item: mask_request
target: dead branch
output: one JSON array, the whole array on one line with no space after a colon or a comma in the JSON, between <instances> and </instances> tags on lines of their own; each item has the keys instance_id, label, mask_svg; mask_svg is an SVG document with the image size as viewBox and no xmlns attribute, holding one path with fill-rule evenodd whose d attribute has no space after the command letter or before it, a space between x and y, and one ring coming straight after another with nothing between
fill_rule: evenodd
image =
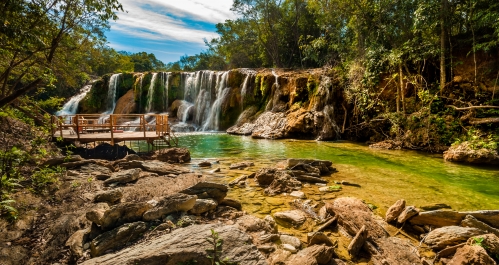
<instances>
[{"instance_id":1,"label":"dead branch","mask_svg":"<svg viewBox=\"0 0 499 265\"><path fill-rule=\"evenodd\" d=\"M471 118L469 121L470 124L474 125L490 123L499 123L499 117L493 117L489 118Z\"/></svg>"},{"instance_id":2,"label":"dead branch","mask_svg":"<svg viewBox=\"0 0 499 265\"><path fill-rule=\"evenodd\" d=\"M464 110L481 109L499 109L499 106L476 106L464 107L460 108L452 105L446 105L446 107L450 107L455 109L456 110L460 111Z\"/></svg>"}]
</instances>

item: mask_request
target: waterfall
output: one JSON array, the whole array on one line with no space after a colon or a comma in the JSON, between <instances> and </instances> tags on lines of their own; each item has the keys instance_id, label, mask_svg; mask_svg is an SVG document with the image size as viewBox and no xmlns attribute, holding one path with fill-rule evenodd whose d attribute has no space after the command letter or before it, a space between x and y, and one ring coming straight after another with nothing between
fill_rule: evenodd
<instances>
[{"instance_id":1,"label":"waterfall","mask_svg":"<svg viewBox=\"0 0 499 265\"><path fill-rule=\"evenodd\" d=\"M214 102L207 119L203 125L202 129L203 131L210 130L219 130L219 120L221 109L222 104L230 91L230 87L227 87L228 73L230 72L223 72L222 74L217 76L217 83L216 90L217 96L215 102Z\"/></svg>"},{"instance_id":2,"label":"waterfall","mask_svg":"<svg viewBox=\"0 0 499 265\"><path fill-rule=\"evenodd\" d=\"M92 87L93 83L97 80L92 80L91 82L80 89L80 93L70 98L70 100L64 104L62 109L56 113L57 116L66 115L72 115L76 114L77 110L78 110L79 102L85 97Z\"/></svg>"},{"instance_id":3,"label":"waterfall","mask_svg":"<svg viewBox=\"0 0 499 265\"><path fill-rule=\"evenodd\" d=\"M158 73L153 73L153 74L148 91L147 99L146 112L147 113L148 113L152 112L153 108L153 103L154 91L154 87Z\"/></svg>"},{"instance_id":4,"label":"waterfall","mask_svg":"<svg viewBox=\"0 0 499 265\"><path fill-rule=\"evenodd\" d=\"M108 118L109 118L110 114L113 114L116 106L116 92L118 84L120 73L118 74L113 74L110 79L109 82L108 92L106 104L106 111L102 112L98 121L99 124L105 123Z\"/></svg>"},{"instance_id":5,"label":"waterfall","mask_svg":"<svg viewBox=\"0 0 499 265\"><path fill-rule=\"evenodd\" d=\"M203 71L197 81L197 86L196 90L199 91L195 102L195 106L194 123L199 126L207 119L209 114L212 101L212 94L213 78L216 74L212 71Z\"/></svg>"},{"instance_id":6,"label":"waterfall","mask_svg":"<svg viewBox=\"0 0 499 265\"><path fill-rule=\"evenodd\" d=\"M181 104L178 109L177 113L177 117L179 118L181 122L185 123L187 121L188 117L189 110L194 106L193 104L187 101L183 100Z\"/></svg>"},{"instance_id":7,"label":"waterfall","mask_svg":"<svg viewBox=\"0 0 499 265\"><path fill-rule=\"evenodd\" d=\"M164 95L165 95L164 100L165 98L164 111L166 112L168 108L168 99L169 101L168 94L169 81L171 74L171 72L167 72L166 74L165 72L166 78L166 80L164 84L165 88Z\"/></svg>"}]
</instances>

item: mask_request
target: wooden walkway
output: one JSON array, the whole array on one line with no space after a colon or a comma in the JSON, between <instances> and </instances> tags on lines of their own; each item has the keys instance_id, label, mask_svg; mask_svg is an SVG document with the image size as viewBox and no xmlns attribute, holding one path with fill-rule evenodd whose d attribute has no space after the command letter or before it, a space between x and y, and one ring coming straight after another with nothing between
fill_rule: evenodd
<instances>
[{"instance_id":1,"label":"wooden walkway","mask_svg":"<svg viewBox=\"0 0 499 265\"><path fill-rule=\"evenodd\" d=\"M113 145L116 143L127 141L145 141L151 145L169 146L178 145L178 139L170 129L168 121L168 115L159 114L151 115L140 114L130 115L122 115L114 114L103 117L104 116L93 114L88 114L84 115L71 115L52 117L53 130L52 133L54 141L60 140L77 144L96 142L109 142Z\"/></svg>"}]
</instances>

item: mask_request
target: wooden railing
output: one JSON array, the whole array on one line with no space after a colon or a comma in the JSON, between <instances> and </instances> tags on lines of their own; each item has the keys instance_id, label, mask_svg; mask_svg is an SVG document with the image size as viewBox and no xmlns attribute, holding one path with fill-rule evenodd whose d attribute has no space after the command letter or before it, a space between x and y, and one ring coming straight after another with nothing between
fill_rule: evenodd
<instances>
[{"instance_id":1,"label":"wooden railing","mask_svg":"<svg viewBox=\"0 0 499 265\"><path fill-rule=\"evenodd\" d=\"M143 132L145 139L147 131L155 131L158 136L170 135L170 128L167 114L155 114L151 115L141 114L112 114L108 115L92 114L78 114L74 115L52 116L51 123L55 125L52 128L52 135L55 135L58 131L62 137L63 133L63 130L69 129L76 134L78 139L80 139L80 133L103 132L111 132L111 138L114 138L114 134L119 130L126 130ZM152 116L155 118L155 122L149 124L146 118Z\"/></svg>"}]
</instances>

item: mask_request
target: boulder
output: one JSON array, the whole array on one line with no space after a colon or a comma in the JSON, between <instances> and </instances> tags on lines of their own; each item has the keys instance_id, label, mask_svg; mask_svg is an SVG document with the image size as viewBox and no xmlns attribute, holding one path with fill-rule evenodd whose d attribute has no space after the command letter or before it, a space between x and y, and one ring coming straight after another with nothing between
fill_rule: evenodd
<instances>
[{"instance_id":1,"label":"boulder","mask_svg":"<svg viewBox=\"0 0 499 265\"><path fill-rule=\"evenodd\" d=\"M138 264L161 265L174 265L191 262L196 259L198 265L211 265L212 261L207 256L208 254L207 249L213 249L213 245L205 239L211 236L211 229L218 233L218 237L224 240L221 246L223 250L221 259L226 258L231 262L248 265L264 265L268 264L265 258L252 243L250 236L246 234L235 226L223 226L219 224L207 224L205 225L194 225L187 228L178 229L169 234L164 234L152 239L132 246L115 253L92 259L86 261L81 265L109 265L120 264L129 265Z\"/></svg>"},{"instance_id":2,"label":"boulder","mask_svg":"<svg viewBox=\"0 0 499 265\"><path fill-rule=\"evenodd\" d=\"M169 174L177 175L181 174L190 173L191 171L187 168L176 165L174 165L156 160L150 161L131 161L118 163L118 166L123 169L129 169L140 168L144 170L149 172L156 173L161 176L166 175L171 175Z\"/></svg>"},{"instance_id":3,"label":"boulder","mask_svg":"<svg viewBox=\"0 0 499 265\"><path fill-rule=\"evenodd\" d=\"M301 246L301 241L297 237L286 235L280 235L280 239L282 244L287 244L291 245L297 249L299 249Z\"/></svg>"},{"instance_id":4,"label":"boulder","mask_svg":"<svg viewBox=\"0 0 499 265\"><path fill-rule=\"evenodd\" d=\"M102 229L107 230L117 227L123 224L132 222L141 221L143 214L153 207L151 205L145 202L140 202L136 203L126 202L128 203L123 203L112 206L111 208L107 210L98 218L99 216L89 218L89 213L87 213L87 219L88 219L101 227Z\"/></svg>"},{"instance_id":5,"label":"boulder","mask_svg":"<svg viewBox=\"0 0 499 265\"><path fill-rule=\"evenodd\" d=\"M456 226L445 226L447 227L438 228L430 232L425 238L424 243L433 249L437 249L438 250L443 249L448 246L452 246L461 243L465 242L471 237L479 235L485 233L477 228L464 227Z\"/></svg>"},{"instance_id":6,"label":"boulder","mask_svg":"<svg viewBox=\"0 0 499 265\"><path fill-rule=\"evenodd\" d=\"M316 245L324 245L332 247L336 245L327 235L321 232L311 232L307 234L307 238L308 244L309 246Z\"/></svg>"},{"instance_id":7,"label":"boulder","mask_svg":"<svg viewBox=\"0 0 499 265\"><path fill-rule=\"evenodd\" d=\"M126 244L131 243L141 237L144 232L148 229L146 223L142 222L136 222L132 223L129 223L102 234L92 240L90 245L91 249L91 253L92 257L102 256L106 251L113 249L118 249L123 248Z\"/></svg>"},{"instance_id":8,"label":"boulder","mask_svg":"<svg viewBox=\"0 0 499 265\"><path fill-rule=\"evenodd\" d=\"M154 158L160 161L170 163L186 163L191 161L190 151L186 148L165 148L155 151L155 153Z\"/></svg>"},{"instance_id":9,"label":"boulder","mask_svg":"<svg viewBox=\"0 0 499 265\"><path fill-rule=\"evenodd\" d=\"M195 202L195 203L191 210L189 210L189 213L194 214L201 214L213 210L217 207L218 203L211 199L197 199Z\"/></svg>"},{"instance_id":10,"label":"boulder","mask_svg":"<svg viewBox=\"0 0 499 265\"><path fill-rule=\"evenodd\" d=\"M198 163L198 166L201 167L211 167L212 164L208 161L200 161L202 162Z\"/></svg>"},{"instance_id":11,"label":"boulder","mask_svg":"<svg viewBox=\"0 0 499 265\"><path fill-rule=\"evenodd\" d=\"M106 211L110 209L110 208L107 203L99 203L95 205L86 213L86 218L90 221L97 224L98 223L100 223L100 221L103 217Z\"/></svg>"},{"instance_id":12,"label":"boulder","mask_svg":"<svg viewBox=\"0 0 499 265\"><path fill-rule=\"evenodd\" d=\"M444 152L444 158L446 161L457 162L461 162L475 164L486 164L495 165L499 164L499 155L497 150L484 148L477 149L473 147L471 142L466 141L457 145L451 146L448 150Z\"/></svg>"},{"instance_id":13,"label":"boulder","mask_svg":"<svg viewBox=\"0 0 499 265\"><path fill-rule=\"evenodd\" d=\"M196 202L197 196L178 193L163 197L162 197L155 206L150 209L144 213L143 218L144 221L150 221L163 218L165 216L171 213L178 212L185 212L191 210L194 206Z\"/></svg>"},{"instance_id":14,"label":"boulder","mask_svg":"<svg viewBox=\"0 0 499 265\"><path fill-rule=\"evenodd\" d=\"M316 265L329 264L333 258L334 253L334 249L333 247L317 245L313 245L302 250L295 255L290 256L285 264L292 265Z\"/></svg>"},{"instance_id":15,"label":"boulder","mask_svg":"<svg viewBox=\"0 0 499 265\"><path fill-rule=\"evenodd\" d=\"M483 235L482 235L470 238L467 242L468 245L478 245L478 244L482 246L486 249L488 253L492 254L494 256L499 258L499 237L494 234L485 234Z\"/></svg>"},{"instance_id":16,"label":"boulder","mask_svg":"<svg viewBox=\"0 0 499 265\"><path fill-rule=\"evenodd\" d=\"M229 167L229 169L241 169L249 167L254 166L254 163L252 162L241 162L239 163L231 164Z\"/></svg>"},{"instance_id":17,"label":"boulder","mask_svg":"<svg viewBox=\"0 0 499 265\"><path fill-rule=\"evenodd\" d=\"M228 198L224 198L219 204L219 205L224 206L229 206L237 210L242 210L242 203L237 200Z\"/></svg>"},{"instance_id":18,"label":"boulder","mask_svg":"<svg viewBox=\"0 0 499 265\"><path fill-rule=\"evenodd\" d=\"M289 210L291 211L275 212L274 217L278 222L282 222L290 224L294 226L301 226L306 220L307 216L302 211L298 210Z\"/></svg>"},{"instance_id":19,"label":"boulder","mask_svg":"<svg viewBox=\"0 0 499 265\"><path fill-rule=\"evenodd\" d=\"M251 215L243 215L245 216L241 216L236 222L236 224L242 231L249 232L255 232L264 231L268 233L272 233L276 232L276 228L275 223L270 220L262 219L259 218Z\"/></svg>"},{"instance_id":20,"label":"boulder","mask_svg":"<svg viewBox=\"0 0 499 265\"><path fill-rule=\"evenodd\" d=\"M283 193L289 193L300 188L301 188L301 182L300 182L293 178L289 175L283 172L282 172L275 177L273 181L264 191L267 194L271 196Z\"/></svg>"},{"instance_id":21,"label":"boulder","mask_svg":"<svg viewBox=\"0 0 499 265\"><path fill-rule=\"evenodd\" d=\"M414 216L418 215L420 210L413 206L407 206L398 217L397 220L398 223L403 223L405 222Z\"/></svg>"},{"instance_id":22,"label":"boulder","mask_svg":"<svg viewBox=\"0 0 499 265\"><path fill-rule=\"evenodd\" d=\"M488 233L492 233L496 235L497 236L499 236L499 229L494 228L478 220L474 217L471 215L467 215L463 221L461 222L461 226L466 227L472 227L477 228Z\"/></svg>"},{"instance_id":23,"label":"boulder","mask_svg":"<svg viewBox=\"0 0 499 265\"><path fill-rule=\"evenodd\" d=\"M179 192L190 195L196 195L200 199L206 199L210 198L215 200L218 203L222 201L226 196L229 188L225 185L211 182L200 182L192 186Z\"/></svg>"},{"instance_id":24,"label":"boulder","mask_svg":"<svg viewBox=\"0 0 499 265\"><path fill-rule=\"evenodd\" d=\"M112 189L114 190L101 191L97 193L96 194L93 201L97 203L100 202L106 202L112 204L116 203L120 201L123 195L122 191L119 189Z\"/></svg>"},{"instance_id":25,"label":"boulder","mask_svg":"<svg viewBox=\"0 0 499 265\"><path fill-rule=\"evenodd\" d=\"M111 174L111 177L105 180L104 183L105 185L116 184L124 184L135 181L139 178L141 171L141 170L137 168L133 168L135 169L131 169L117 172Z\"/></svg>"},{"instance_id":26,"label":"boulder","mask_svg":"<svg viewBox=\"0 0 499 265\"><path fill-rule=\"evenodd\" d=\"M489 256L484 248L480 246L476 245L470 246L471 245L466 245L461 248L457 250L456 254L454 256L446 265L465 265L470 264L477 265L496 265L496 262Z\"/></svg>"},{"instance_id":27,"label":"boulder","mask_svg":"<svg viewBox=\"0 0 499 265\"><path fill-rule=\"evenodd\" d=\"M404 211L406 202L405 201L404 199L400 199L387 210L385 220L388 222L392 222L396 220L397 220L398 216Z\"/></svg>"}]
</instances>

